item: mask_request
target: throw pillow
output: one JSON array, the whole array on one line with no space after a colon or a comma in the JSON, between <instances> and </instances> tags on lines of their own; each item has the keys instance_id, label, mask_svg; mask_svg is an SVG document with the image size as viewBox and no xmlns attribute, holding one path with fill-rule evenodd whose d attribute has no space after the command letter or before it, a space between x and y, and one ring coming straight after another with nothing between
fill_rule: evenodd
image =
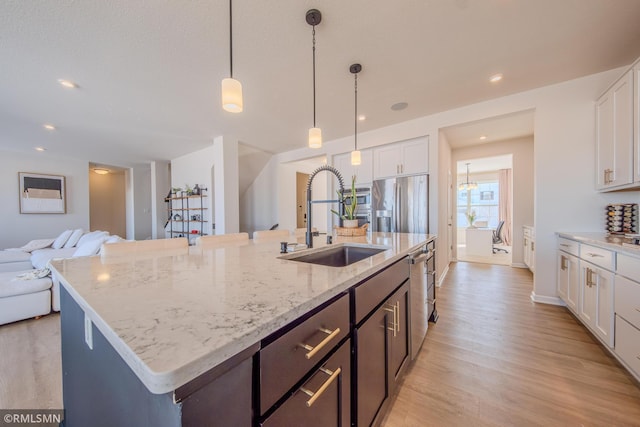
<instances>
[{"instance_id":1,"label":"throw pillow","mask_svg":"<svg viewBox=\"0 0 640 427\"><path fill-rule=\"evenodd\" d=\"M99 237L108 235L108 232L104 231L102 231L96 230L98 231L89 232L83 235L79 240L76 245L78 247L82 246L86 241L92 240Z\"/></svg>"},{"instance_id":2,"label":"throw pillow","mask_svg":"<svg viewBox=\"0 0 640 427\"><path fill-rule=\"evenodd\" d=\"M55 240L51 246L54 249L58 249L62 248L73 232L73 230L69 229L64 231L55 239Z\"/></svg>"},{"instance_id":3,"label":"throw pillow","mask_svg":"<svg viewBox=\"0 0 640 427\"><path fill-rule=\"evenodd\" d=\"M100 236L102 237L95 238L85 242L81 246L80 244L74 253L73 253L72 257L76 257L89 256L96 255L100 249L105 239L105 236Z\"/></svg>"},{"instance_id":4,"label":"throw pillow","mask_svg":"<svg viewBox=\"0 0 640 427\"><path fill-rule=\"evenodd\" d=\"M25 245L20 248L18 248L22 251L27 252L31 252L38 249L42 249L50 247L53 243L54 243L55 239L36 239L38 240L33 240L29 242Z\"/></svg>"},{"instance_id":5,"label":"throw pillow","mask_svg":"<svg viewBox=\"0 0 640 427\"><path fill-rule=\"evenodd\" d=\"M64 248L71 248L75 246L76 245L83 234L83 229L79 228L79 229L74 230L71 235L67 241L64 245Z\"/></svg>"}]
</instances>

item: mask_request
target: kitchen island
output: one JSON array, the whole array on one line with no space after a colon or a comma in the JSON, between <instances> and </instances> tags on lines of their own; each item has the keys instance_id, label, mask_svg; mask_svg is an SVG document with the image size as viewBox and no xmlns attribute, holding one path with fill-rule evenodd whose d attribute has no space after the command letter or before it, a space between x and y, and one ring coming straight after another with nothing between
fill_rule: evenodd
<instances>
[{"instance_id":1,"label":"kitchen island","mask_svg":"<svg viewBox=\"0 0 640 427\"><path fill-rule=\"evenodd\" d=\"M150 425L224 425L222 410L231 415L235 425L267 419L273 409L255 402L260 379L267 374L259 371L260 350L303 321L321 314L324 306L340 301L351 313L354 302L348 293L375 275L381 277L395 265L398 272L408 270L403 264L407 254L434 240L436 236L396 233L372 233L363 238L336 238L336 245L347 243L380 246L384 251L345 267L332 267L294 261L279 253L280 243L276 241L238 243L215 249L188 248L181 252L157 252L125 257L91 257L53 261L52 267L61 284L61 309L65 425ZM354 323L350 320L345 329L333 336L343 344L351 339ZM394 310L394 326L401 316ZM407 279L399 279L393 291ZM272 407L282 406L282 402L269 403ZM335 348L326 354L341 352ZM235 415L245 415L240 421Z\"/></svg>"}]
</instances>

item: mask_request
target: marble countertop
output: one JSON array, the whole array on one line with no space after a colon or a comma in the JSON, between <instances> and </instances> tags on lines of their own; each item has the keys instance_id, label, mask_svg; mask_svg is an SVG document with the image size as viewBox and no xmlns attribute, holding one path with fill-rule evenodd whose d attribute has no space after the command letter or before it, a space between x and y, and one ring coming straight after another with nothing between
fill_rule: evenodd
<instances>
[{"instance_id":1,"label":"marble countertop","mask_svg":"<svg viewBox=\"0 0 640 427\"><path fill-rule=\"evenodd\" d=\"M158 394L171 392L252 345L384 267L393 263L436 237L432 235L397 233L370 233L366 237L334 238L334 245L347 242L384 246L390 249L346 267L331 267L281 259L279 240L230 244L224 248L206 249L191 247L183 250L140 254L124 257L83 257L52 261L51 266L61 283L105 337L151 392Z\"/></svg>"},{"instance_id":2,"label":"marble countertop","mask_svg":"<svg viewBox=\"0 0 640 427\"><path fill-rule=\"evenodd\" d=\"M604 232L557 232L558 236L574 240L583 243L595 246L636 257L640 257L640 246L631 244L631 238L627 238L622 235L610 235Z\"/></svg>"}]
</instances>

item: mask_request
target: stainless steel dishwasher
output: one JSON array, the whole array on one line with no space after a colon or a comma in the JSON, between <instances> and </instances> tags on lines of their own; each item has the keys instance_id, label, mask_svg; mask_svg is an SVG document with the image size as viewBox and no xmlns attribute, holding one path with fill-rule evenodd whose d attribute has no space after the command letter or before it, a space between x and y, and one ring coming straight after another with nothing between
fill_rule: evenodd
<instances>
[{"instance_id":1,"label":"stainless steel dishwasher","mask_svg":"<svg viewBox=\"0 0 640 427\"><path fill-rule=\"evenodd\" d=\"M435 249L433 249L433 242L429 242L427 245L409 254L410 276L411 317L410 328L411 326L410 348L412 360L416 357L421 347L427 332L429 320L437 321L437 313L435 310Z\"/></svg>"}]
</instances>

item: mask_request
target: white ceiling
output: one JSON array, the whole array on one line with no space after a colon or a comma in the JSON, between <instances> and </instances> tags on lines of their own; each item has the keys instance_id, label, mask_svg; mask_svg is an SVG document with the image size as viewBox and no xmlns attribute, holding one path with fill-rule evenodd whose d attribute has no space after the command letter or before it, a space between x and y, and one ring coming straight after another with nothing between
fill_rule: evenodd
<instances>
[{"instance_id":1,"label":"white ceiling","mask_svg":"<svg viewBox=\"0 0 640 427\"><path fill-rule=\"evenodd\" d=\"M470 122L441 129L445 135L452 149L460 148L487 143L513 139L534 135L534 111L531 110L507 115L500 116L478 121Z\"/></svg>"},{"instance_id":2,"label":"white ceiling","mask_svg":"<svg viewBox=\"0 0 640 427\"><path fill-rule=\"evenodd\" d=\"M275 153L306 146L307 129L312 126L311 28L304 20L306 10L316 6L324 16L317 28L317 116L325 141L347 136L353 133L353 77L347 69L356 60L364 65L359 77L359 111L368 117L358 128L365 131L441 111L630 64L640 53L640 0L403 0L322 0L234 1L234 76L243 83L245 112L234 116L220 108L220 80L228 75L228 2L224 0L160 1L126 0L2 0L0 4L0 149L32 152L34 146L48 148L44 155L65 155L118 166L158 159L169 159L209 145L215 135L236 135L242 142ZM78 90L65 90L56 83L62 77L79 83ZM498 72L504 73L505 79L498 84L488 83L488 77ZM407 101L408 109L391 112L391 104ZM41 125L47 121L59 127L55 132L45 131Z\"/></svg>"},{"instance_id":3,"label":"white ceiling","mask_svg":"<svg viewBox=\"0 0 640 427\"><path fill-rule=\"evenodd\" d=\"M469 171L470 175L473 174L485 172L493 172L502 169L512 169L512 155L508 155L480 158L457 161L457 176L466 175L466 163L469 163Z\"/></svg>"}]
</instances>

